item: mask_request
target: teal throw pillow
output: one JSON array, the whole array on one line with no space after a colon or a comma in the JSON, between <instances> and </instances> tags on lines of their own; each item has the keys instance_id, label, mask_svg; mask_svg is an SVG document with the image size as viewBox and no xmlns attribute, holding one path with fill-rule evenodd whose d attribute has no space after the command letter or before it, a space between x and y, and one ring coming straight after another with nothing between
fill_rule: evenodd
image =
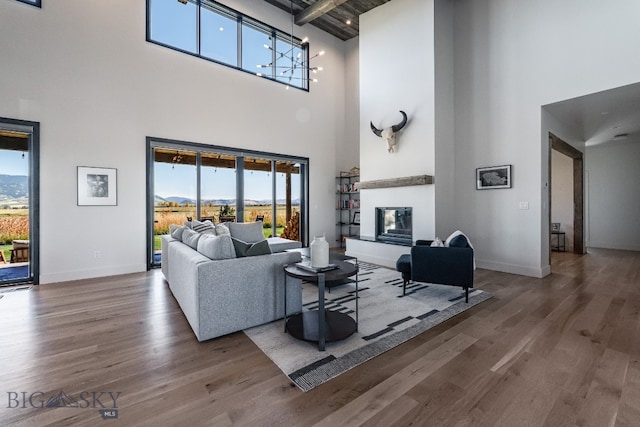
<instances>
[{"instance_id":1,"label":"teal throw pillow","mask_svg":"<svg viewBox=\"0 0 640 427\"><path fill-rule=\"evenodd\" d=\"M255 243L249 243L232 237L234 247L237 257L245 257L263 255L270 254L272 253L268 244L268 241L265 239Z\"/></svg>"}]
</instances>

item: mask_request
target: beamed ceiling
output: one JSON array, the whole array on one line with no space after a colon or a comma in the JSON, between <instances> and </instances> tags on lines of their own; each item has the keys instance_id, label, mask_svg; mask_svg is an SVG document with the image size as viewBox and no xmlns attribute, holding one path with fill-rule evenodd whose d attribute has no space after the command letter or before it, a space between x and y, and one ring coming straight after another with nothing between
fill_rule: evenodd
<instances>
[{"instance_id":1,"label":"beamed ceiling","mask_svg":"<svg viewBox=\"0 0 640 427\"><path fill-rule=\"evenodd\" d=\"M348 40L359 35L359 16L364 13L391 0L279 0L263 0L268 3L277 7L289 13L293 10L293 13L296 25L303 25L308 23L318 28L343 40ZM350 20L350 24L345 23Z\"/></svg>"}]
</instances>

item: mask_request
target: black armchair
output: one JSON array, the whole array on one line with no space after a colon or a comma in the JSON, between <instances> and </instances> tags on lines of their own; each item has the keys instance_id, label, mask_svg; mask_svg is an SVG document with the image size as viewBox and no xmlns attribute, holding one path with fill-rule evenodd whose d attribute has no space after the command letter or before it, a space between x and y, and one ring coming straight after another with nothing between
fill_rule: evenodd
<instances>
[{"instance_id":1,"label":"black armchair","mask_svg":"<svg viewBox=\"0 0 640 427\"><path fill-rule=\"evenodd\" d=\"M433 247L423 244L418 244L411 248L411 254L401 255L396 264L397 270L403 273L403 295L405 295L407 283L411 280L421 282L457 286L462 287L465 292L465 301L468 302L469 288L473 288L474 266L474 252L471 246L461 247Z\"/></svg>"}]
</instances>

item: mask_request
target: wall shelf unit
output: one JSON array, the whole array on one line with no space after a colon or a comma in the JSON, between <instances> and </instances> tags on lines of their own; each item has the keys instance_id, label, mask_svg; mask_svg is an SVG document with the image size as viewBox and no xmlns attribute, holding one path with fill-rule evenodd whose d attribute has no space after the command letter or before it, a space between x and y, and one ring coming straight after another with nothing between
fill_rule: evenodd
<instances>
[{"instance_id":1,"label":"wall shelf unit","mask_svg":"<svg viewBox=\"0 0 640 427\"><path fill-rule=\"evenodd\" d=\"M342 249L346 246L346 238L351 237L358 237L360 228L360 193L356 185L359 180L359 175L354 175L349 172L340 172L340 174L336 179L336 213L337 241Z\"/></svg>"}]
</instances>

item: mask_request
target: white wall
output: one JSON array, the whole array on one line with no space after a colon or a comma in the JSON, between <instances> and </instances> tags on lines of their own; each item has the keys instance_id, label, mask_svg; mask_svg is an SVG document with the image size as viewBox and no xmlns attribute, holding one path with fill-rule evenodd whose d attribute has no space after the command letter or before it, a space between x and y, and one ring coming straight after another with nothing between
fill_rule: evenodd
<instances>
[{"instance_id":1,"label":"white wall","mask_svg":"<svg viewBox=\"0 0 640 427\"><path fill-rule=\"evenodd\" d=\"M351 168L359 166L360 144L360 129L359 124L360 120L359 77L359 38L357 37L344 42L345 54L345 90L344 94L345 110L345 131L344 142L341 144L336 144L336 175L341 171L349 171Z\"/></svg>"},{"instance_id":2,"label":"white wall","mask_svg":"<svg viewBox=\"0 0 640 427\"><path fill-rule=\"evenodd\" d=\"M360 16L360 157L361 179L365 181L427 174L434 175L435 168L434 51L434 8L432 0L393 0ZM375 207L409 206L413 208L414 239L426 239L435 237L435 190L433 185L361 190L361 236L371 236L375 234ZM405 111L410 119L399 135L395 153L388 153L386 143L370 131L370 122L380 129L396 124L402 120L399 110Z\"/></svg>"},{"instance_id":3,"label":"white wall","mask_svg":"<svg viewBox=\"0 0 640 427\"><path fill-rule=\"evenodd\" d=\"M0 2L0 116L41 122L41 283L142 271L146 268L145 212L145 137L151 136L310 157L310 235L326 233L329 241L335 240L334 214L336 146L345 144L345 58L342 42L310 26L294 29L295 36L310 35L312 51L325 50L321 80L309 93L297 90L285 91L282 85L145 42L145 2L120 0L97 2L67 0L45 2L42 9L11 1ZM80 165L118 168L118 207L76 207L76 167ZM286 31L290 26L290 16L264 2L227 0L223 3ZM95 260L93 254L97 249L103 255Z\"/></svg>"},{"instance_id":4,"label":"white wall","mask_svg":"<svg viewBox=\"0 0 640 427\"><path fill-rule=\"evenodd\" d=\"M587 213L587 246L594 247L640 251L640 197L638 197L638 184L640 180L640 137L623 142L617 142L586 148L586 171L588 184Z\"/></svg>"},{"instance_id":5,"label":"white wall","mask_svg":"<svg viewBox=\"0 0 640 427\"><path fill-rule=\"evenodd\" d=\"M640 39L640 26L636 24L640 11L640 3L636 0L618 0L611 2L592 0L546 0L520 2L505 0L457 0L455 4L455 84L456 208L458 226L467 232L475 245L477 266L533 276L543 276L549 272L548 245L548 131L542 121L540 106L550 103L636 82L640 73L640 58L635 40ZM476 191L472 183L475 167L513 164L513 189ZM529 203L529 210L519 210L521 200Z\"/></svg>"},{"instance_id":6,"label":"white wall","mask_svg":"<svg viewBox=\"0 0 640 427\"><path fill-rule=\"evenodd\" d=\"M565 246L567 251L573 251L573 244L574 230L573 225L574 221L573 166L573 159L552 149L551 194L552 198L551 207L551 222L556 222L561 224L560 231L565 232ZM556 237L554 237L554 246Z\"/></svg>"}]
</instances>

